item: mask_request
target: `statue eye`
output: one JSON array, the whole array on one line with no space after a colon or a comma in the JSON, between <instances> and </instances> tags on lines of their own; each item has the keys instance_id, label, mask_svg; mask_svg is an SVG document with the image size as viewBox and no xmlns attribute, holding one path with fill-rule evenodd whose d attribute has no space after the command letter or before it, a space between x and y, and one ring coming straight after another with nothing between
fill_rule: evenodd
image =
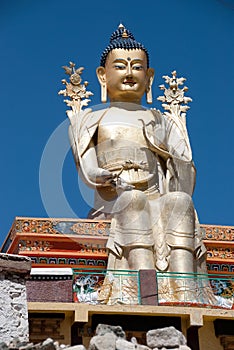
<instances>
[{"instance_id":1,"label":"statue eye","mask_svg":"<svg viewBox=\"0 0 234 350\"><path fill-rule=\"evenodd\" d=\"M121 70L125 69L125 65L123 64L115 64L114 67L116 69Z\"/></svg>"},{"instance_id":2,"label":"statue eye","mask_svg":"<svg viewBox=\"0 0 234 350\"><path fill-rule=\"evenodd\" d=\"M143 66L141 65L133 65L132 69L135 70L140 71L138 70L143 70Z\"/></svg>"}]
</instances>

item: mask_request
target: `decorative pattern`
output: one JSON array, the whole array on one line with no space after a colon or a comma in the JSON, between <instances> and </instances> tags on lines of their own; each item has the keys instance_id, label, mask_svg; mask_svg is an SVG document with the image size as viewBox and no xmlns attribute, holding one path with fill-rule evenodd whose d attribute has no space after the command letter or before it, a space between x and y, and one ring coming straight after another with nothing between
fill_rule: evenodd
<instances>
[{"instance_id":1,"label":"decorative pattern","mask_svg":"<svg viewBox=\"0 0 234 350\"><path fill-rule=\"evenodd\" d=\"M183 305L215 307L232 309L233 303L232 299L234 295L234 279L229 275L220 275L216 277L200 274L202 275L186 276L182 274L158 273L157 278L159 305L168 304L176 305L177 304Z\"/></svg>"},{"instance_id":2,"label":"decorative pattern","mask_svg":"<svg viewBox=\"0 0 234 350\"><path fill-rule=\"evenodd\" d=\"M107 264L107 261L103 259L87 259L83 258L79 259L71 258L62 258L52 257L54 258L48 257L44 257L30 256L32 263L37 264L45 264L64 265L70 265L87 266L102 267L106 268Z\"/></svg>"},{"instance_id":3,"label":"decorative pattern","mask_svg":"<svg viewBox=\"0 0 234 350\"><path fill-rule=\"evenodd\" d=\"M138 273L130 271L121 272L117 271L114 271L106 273L93 273L93 274L81 272L76 272L74 268L73 297L74 302L82 303L95 304L106 304L110 305L119 304L140 304L138 289L139 285L138 277Z\"/></svg>"},{"instance_id":4,"label":"decorative pattern","mask_svg":"<svg viewBox=\"0 0 234 350\"><path fill-rule=\"evenodd\" d=\"M98 302L98 290L101 286L103 282L104 276L92 275L88 274L84 275L80 274L82 275L76 275L73 282L73 301L76 302L82 303L97 304Z\"/></svg>"},{"instance_id":5,"label":"decorative pattern","mask_svg":"<svg viewBox=\"0 0 234 350\"><path fill-rule=\"evenodd\" d=\"M14 222L7 239L1 251L6 252L17 234L22 233L30 235L29 240L23 238L19 242L19 252L35 251L44 252L53 250L53 243L50 242L47 235L46 240L36 238L37 234L56 235L67 235L101 237L106 239L109 235L110 225L110 221L77 219L69 221L64 221L64 219L53 219L47 218L43 219L29 218L17 218ZM201 225L203 232L204 242L206 246L208 255L207 266L209 272L220 273L234 273L234 245L232 248L232 243L234 240L234 226ZM88 266L101 266L106 267L106 263L107 257L102 259L88 258L52 258L32 256L31 259L34 264L46 264ZM85 254L89 253L94 254L102 254L107 254L104 246L104 240L102 244L94 246L89 243L81 245L80 252ZM224 242L220 248L218 241ZM215 263L213 259L218 259ZM36 240L33 239L34 233ZM230 262L226 262L227 258ZM209 259L213 260L212 263Z\"/></svg>"},{"instance_id":6,"label":"decorative pattern","mask_svg":"<svg viewBox=\"0 0 234 350\"><path fill-rule=\"evenodd\" d=\"M227 248L217 247L212 247L206 246L207 250L207 258L225 259L234 259L234 247Z\"/></svg>"},{"instance_id":7,"label":"decorative pattern","mask_svg":"<svg viewBox=\"0 0 234 350\"><path fill-rule=\"evenodd\" d=\"M228 226L223 226L205 225L201 225L202 227L205 231L206 236L205 236L207 240L222 241L234 241L234 227Z\"/></svg>"},{"instance_id":8,"label":"decorative pattern","mask_svg":"<svg viewBox=\"0 0 234 350\"><path fill-rule=\"evenodd\" d=\"M69 234L97 236L109 236L110 225L110 221L94 220L78 220L74 220L68 221L52 219L42 219L20 218L15 221L12 228L11 233L11 239L13 239L15 233L24 233L29 232L29 233L62 234ZM216 240L230 241L234 241L234 226L202 225L201 226L204 232L204 239L218 241Z\"/></svg>"},{"instance_id":9,"label":"decorative pattern","mask_svg":"<svg viewBox=\"0 0 234 350\"><path fill-rule=\"evenodd\" d=\"M58 233L56 229L54 229L53 221L51 220L44 219L40 220L29 219L25 220L20 219L15 221L15 232L24 233L28 233L26 232L41 234L41 233L48 234L54 234Z\"/></svg>"},{"instance_id":10,"label":"decorative pattern","mask_svg":"<svg viewBox=\"0 0 234 350\"><path fill-rule=\"evenodd\" d=\"M17 219L12 229L12 233L16 232L19 233L26 233L28 232L38 234L74 234L94 236L94 235L109 236L110 222L100 221L84 221L80 220L74 221L73 220L69 221L61 221L49 219L39 219L41 220L33 219L27 219L25 220L21 219Z\"/></svg>"},{"instance_id":11,"label":"decorative pattern","mask_svg":"<svg viewBox=\"0 0 234 350\"><path fill-rule=\"evenodd\" d=\"M80 235L89 235L94 236L92 235L108 236L109 234L110 223L104 222L81 222L74 224L71 229L73 230L72 231Z\"/></svg>"},{"instance_id":12,"label":"decorative pattern","mask_svg":"<svg viewBox=\"0 0 234 350\"><path fill-rule=\"evenodd\" d=\"M218 272L223 273L234 273L234 264L229 264L209 263L208 261L207 266L207 268L209 272L214 272L214 273Z\"/></svg>"},{"instance_id":13,"label":"decorative pattern","mask_svg":"<svg viewBox=\"0 0 234 350\"><path fill-rule=\"evenodd\" d=\"M70 275L31 275L29 279L35 281L39 281L37 280L41 281L42 279L42 281L47 280L71 280L72 278L72 276Z\"/></svg>"},{"instance_id":14,"label":"decorative pattern","mask_svg":"<svg viewBox=\"0 0 234 350\"><path fill-rule=\"evenodd\" d=\"M229 278L225 279L212 279L210 280L210 284L214 294L225 298L232 298L234 295L234 280Z\"/></svg>"},{"instance_id":15,"label":"decorative pattern","mask_svg":"<svg viewBox=\"0 0 234 350\"><path fill-rule=\"evenodd\" d=\"M28 251L50 251L50 250L53 246L47 241L36 241L24 240L20 240L19 243L18 248L19 246L19 252Z\"/></svg>"}]
</instances>

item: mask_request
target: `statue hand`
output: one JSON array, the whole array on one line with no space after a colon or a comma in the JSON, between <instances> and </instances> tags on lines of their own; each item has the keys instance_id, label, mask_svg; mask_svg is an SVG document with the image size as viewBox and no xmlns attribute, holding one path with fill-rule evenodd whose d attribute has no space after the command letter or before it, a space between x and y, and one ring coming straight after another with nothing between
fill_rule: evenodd
<instances>
[{"instance_id":1,"label":"statue hand","mask_svg":"<svg viewBox=\"0 0 234 350\"><path fill-rule=\"evenodd\" d=\"M95 173L96 181L96 183L100 183L104 185L110 186L114 178L114 175L109 171L104 169L98 168Z\"/></svg>"},{"instance_id":2,"label":"statue hand","mask_svg":"<svg viewBox=\"0 0 234 350\"><path fill-rule=\"evenodd\" d=\"M117 177L115 184L117 189L121 189L122 190L127 191L131 190L135 188L136 187L128 183L120 177Z\"/></svg>"}]
</instances>

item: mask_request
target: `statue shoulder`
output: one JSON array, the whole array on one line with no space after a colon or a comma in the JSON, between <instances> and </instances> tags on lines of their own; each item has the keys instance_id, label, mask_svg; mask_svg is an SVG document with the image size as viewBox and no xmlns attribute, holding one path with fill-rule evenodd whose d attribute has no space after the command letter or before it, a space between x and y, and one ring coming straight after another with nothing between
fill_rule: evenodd
<instances>
[{"instance_id":1,"label":"statue shoulder","mask_svg":"<svg viewBox=\"0 0 234 350\"><path fill-rule=\"evenodd\" d=\"M76 136L77 144L79 148L80 155L82 155L87 149L97 129L99 122L103 115L106 111L106 109L102 109L98 110L95 111L90 108L88 108L80 113L79 118L80 119L76 118L76 120L70 121L71 123L70 128Z\"/></svg>"},{"instance_id":2,"label":"statue shoulder","mask_svg":"<svg viewBox=\"0 0 234 350\"><path fill-rule=\"evenodd\" d=\"M87 135L89 135L91 139L95 132L98 126L99 122L103 116L106 112L107 109L94 110L90 109L89 110L89 111L83 115L83 116L80 122L79 131L79 137L80 141L83 137L87 137Z\"/></svg>"}]
</instances>

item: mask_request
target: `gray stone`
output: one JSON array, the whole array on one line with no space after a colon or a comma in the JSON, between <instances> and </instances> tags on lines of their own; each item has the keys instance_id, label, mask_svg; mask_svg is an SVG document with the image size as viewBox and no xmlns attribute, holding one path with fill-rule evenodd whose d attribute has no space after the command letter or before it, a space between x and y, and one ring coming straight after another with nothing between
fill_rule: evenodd
<instances>
[{"instance_id":1,"label":"gray stone","mask_svg":"<svg viewBox=\"0 0 234 350\"><path fill-rule=\"evenodd\" d=\"M88 350L116 350L116 344L117 336L112 332L110 332L103 335L97 335L93 337L92 338L90 342Z\"/></svg>"},{"instance_id":2,"label":"gray stone","mask_svg":"<svg viewBox=\"0 0 234 350\"><path fill-rule=\"evenodd\" d=\"M0 342L0 350L8 350L8 347L6 343L4 342Z\"/></svg>"},{"instance_id":3,"label":"gray stone","mask_svg":"<svg viewBox=\"0 0 234 350\"><path fill-rule=\"evenodd\" d=\"M12 277L18 279L18 274L24 274L28 275L30 273L31 267L31 259L28 257L10 254L0 253L0 271L7 272L8 272L14 276Z\"/></svg>"},{"instance_id":4,"label":"gray stone","mask_svg":"<svg viewBox=\"0 0 234 350\"><path fill-rule=\"evenodd\" d=\"M66 347L66 350L86 350L86 348L82 345L77 345L70 347Z\"/></svg>"},{"instance_id":5,"label":"gray stone","mask_svg":"<svg viewBox=\"0 0 234 350\"><path fill-rule=\"evenodd\" d=\"M124 339L120 338L118 338L116 342L116 350L152 350L149 347L139 344L135 341L132 341L130 342Z\"/></svg>"},{"instance_id":6,"label":"gray stone","mask_svg":"<svg viewBox=\"0 0 234 350\"><path fill-rule=\"evenodd\" d=\"M147 345L151 348L160 348L160 349L164 347L168 349L178 348L181 345L186 345L186 339L182 333L173 327L167 327L159 329L153 330L148 331L146 335Z\"/></svg>"},{"instance_id":7,"label":"gray stone","mask_svg":"<svg viewBox=\"0 0 234 350\"><path fill-rule=\"evenodd\" d=\"M0 293L1 297L0 304L0 339L10 346L12 348L18 349L20 345L15 345L16 340L17 337L21 343L23 341L28 342L28 318L26 294L26 287L24 277L29 271L31 264L30 259L23 257L13 256L15 255L0 254Z\"/></svg>"},{"instance_id":8,"label":"gray stone","mask_svg":"<svg viewBox=\"0 0 234 350\"><path fill-rule=\"evenodd\" d=\"M56 348L54 344L54 342L51 338L47 338L41 345L40 349L43 350L56 350Z\"/></svg>"},{"instance_id":9,"label":"gray stone","mask_svg":"<svg viewBox=\"0 0 234 350\"><path fill-rule=\"evenodd\" d=\"M139 344L137 343L137 339L134 337L131 338L131 343L132 343L135 345L135 349L138 350L151 350L150 348L144 345Z\"/></svg>"},{"instance_id":10,"label":"gray stone","mask_svg":"<svg viewBox=\"0 0 234 350\"><path fill-rule=\"evenodd\" d=\"M9 344L8 348L10 349L14 349L18 348L23 345L27 344L26 342L22 342L19 338L20 337L16 337L12 339Z\"/></svg>"},{"instance_id":11,"label":"gray stone","mask_svg":"<svg viewBox=\"0 0 234 350\"><path fill-rule=\"evenodd\" d=\"M103 335L107 333L113 333L118 337L123 338L125 339L126 337L125 333L122 328L121 326L114 326L103 324L99 324L96 329L96 335Z\"/></svg>"},{"instance_id":12,"label":"gray stone","mask_svg":"<svg viewBox=\"0 0 234 350\"><path fill-rule=\"evenodd\" d=\"M133 343L121 338L119 338L118 340L117 338L116 345L116 350L135 350L137 345L134 345Z\"/></svg>"},{"instance_id":13,"label":"gray stone","mask_svg":"<svg viewBox=\"0 0 234 350\"><path fill-rule=\"evenodd\" d=\"M135 347L135 350L152 350L147 346L143 345L139 344L138 343Z\"/></svg>"},{"instance_id":14,"label":"gray stone","mask_svg":"<svg viewBox=\"0 0 234 350\"><path fill-rule=\"evenodd\" d=\"M28 350L35 349L35 347L33 343L28 343L28 344L20 346L19 349L20 350Z\"/></svg>"}]
</instances>

